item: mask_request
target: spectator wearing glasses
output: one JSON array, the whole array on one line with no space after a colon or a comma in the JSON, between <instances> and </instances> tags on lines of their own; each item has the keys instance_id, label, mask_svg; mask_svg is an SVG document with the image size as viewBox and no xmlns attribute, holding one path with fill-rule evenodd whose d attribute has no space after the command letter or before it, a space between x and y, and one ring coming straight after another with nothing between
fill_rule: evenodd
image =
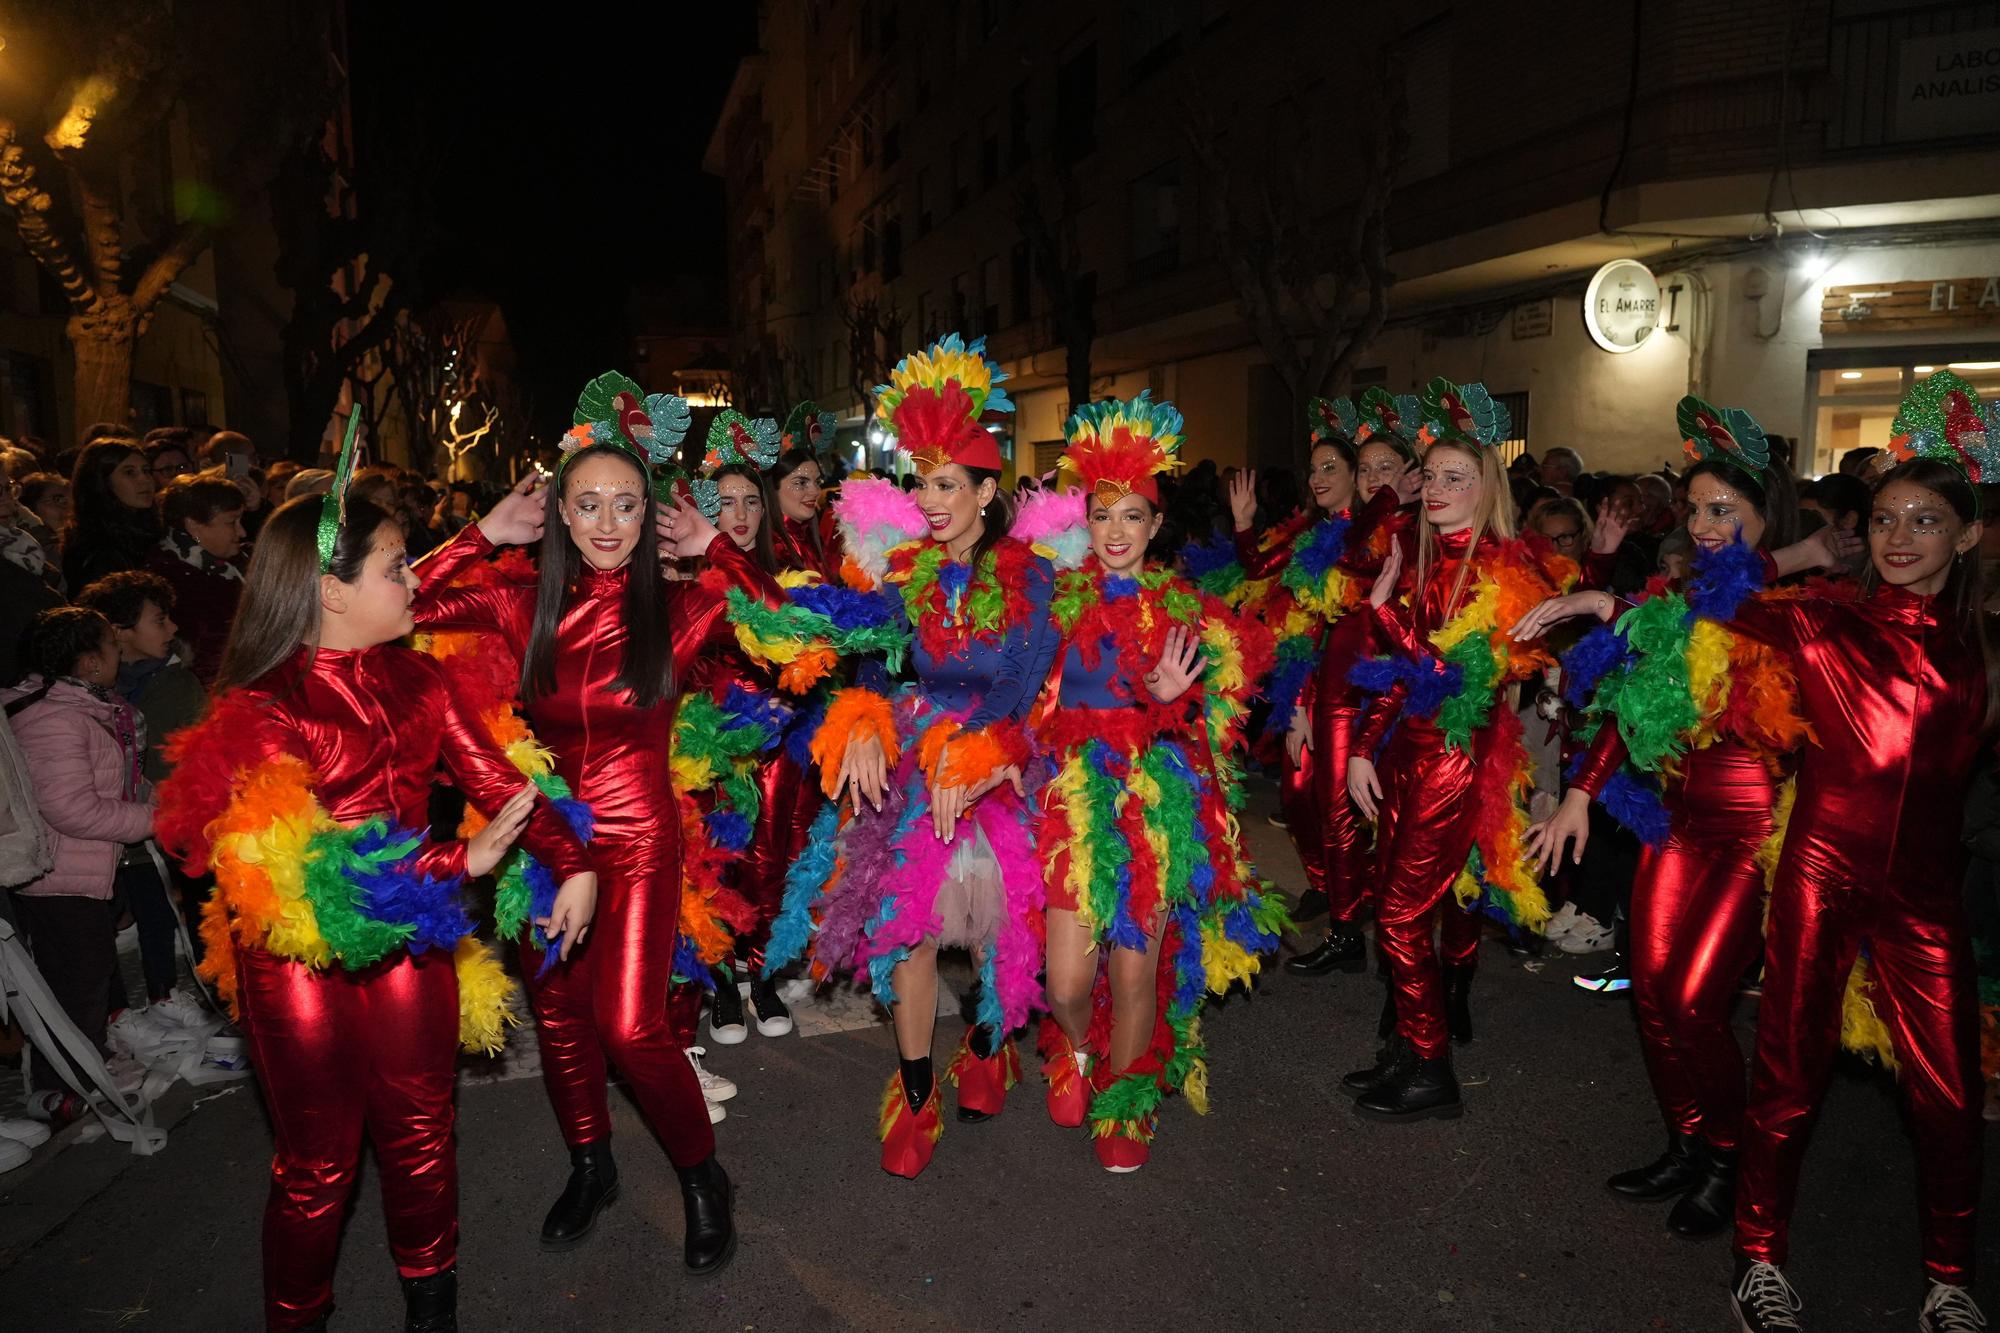
<instances>
[{"instance_id":1,"label":"spectator wearing glasses","mask_svg":"<svg viewBox=\"0 0 2000 1333\"><path fill-rule=\"evenodd\" d=\"M197 470L194 450L190 440L191 432L187 427L160 427L148 432L140 446L146 457L148 471L152 475L156 488L163 489L176 478L190 474Z\"/></svg>"},{"instance_id":2,"label":"spectator wearing glasses","mask_svg":"<svg viewBox=\"0 0 2000 1333\"><path fill-rule=\"evenodd\" d=\"M1557 554L1581 563L1590 546L1592 527L1582 503L1568 496L1541 501L1530 513L1529 527L1548 540Z\"/></svg>"}]
</instances>

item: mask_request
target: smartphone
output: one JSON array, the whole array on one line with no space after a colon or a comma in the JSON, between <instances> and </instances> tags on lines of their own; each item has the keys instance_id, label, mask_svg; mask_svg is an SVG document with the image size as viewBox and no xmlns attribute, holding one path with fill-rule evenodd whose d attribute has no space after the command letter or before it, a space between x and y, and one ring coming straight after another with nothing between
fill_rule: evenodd
<instances>
[{"instance_id":1,"label":"smartphone","mask_svg":"<svg viewBox=\"0 0 2000 1333\"><path fill-rule=\"evenodd\" d=\"M228 456L228 475L231 480L241 481L249 479L252 466L252 458L249 454L232 452Z\"/></svg>"}]
</instances>

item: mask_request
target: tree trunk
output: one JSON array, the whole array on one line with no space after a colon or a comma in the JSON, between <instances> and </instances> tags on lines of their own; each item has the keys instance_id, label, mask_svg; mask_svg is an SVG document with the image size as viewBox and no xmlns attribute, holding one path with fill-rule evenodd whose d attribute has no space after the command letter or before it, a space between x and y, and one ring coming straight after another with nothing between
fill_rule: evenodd
<instances>
[{"instance_id":1,"label":"tree trunk","mask_svg":"<svg viewBox=\"0 0 2000 1333\"><path fill-rule=\"evenodd\" d=\"M90 313L72 314L65 329L75 357L75 420L78 439L89 426L104 421L124 427L130 420L132 369L139 322L129 298L119 295L101 299Z\"/></svg>"}]
</instances>

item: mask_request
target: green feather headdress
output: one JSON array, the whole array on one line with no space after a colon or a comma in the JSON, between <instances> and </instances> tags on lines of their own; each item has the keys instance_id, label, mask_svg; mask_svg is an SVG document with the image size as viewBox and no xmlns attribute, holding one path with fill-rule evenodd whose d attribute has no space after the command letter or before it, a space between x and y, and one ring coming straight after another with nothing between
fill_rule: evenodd
<instances>
[{"instance_id":1,"label":"green feather headdress","mask_svg":"<svg viewBox=\"0 0 2000 1333\"><path fill-rule=\"evenodd\" d=\"M1677 425L1683 439L1686 456L1694 463L1717 459L1728 463L1761 480L1770 463L1769 443L1761 427L1747 411L1739 408L1718 408L1693 394L1683 396L1677 407Z\"/></svg>"},{"instance_id":2,"label":"green feather headdress","mask_svg":"<svg viewBox=\"0 0 2000 1333\"><path fill-rule=\"evenodd\" d=\"M317 531L317 544L321 574L331 572L334 550L340 529L346 520L346 495L354 469L356 436L360 419L358 407L353 407L350 412L332 486L323 498Z\"/></svg>"}]
</instances>

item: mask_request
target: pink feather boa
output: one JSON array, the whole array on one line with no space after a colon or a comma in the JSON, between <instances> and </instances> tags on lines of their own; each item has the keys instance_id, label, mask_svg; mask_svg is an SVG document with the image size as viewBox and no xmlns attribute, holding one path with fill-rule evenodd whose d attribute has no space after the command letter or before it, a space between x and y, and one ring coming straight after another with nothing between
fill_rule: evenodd
<instances>
[{"instance_id":1,"label":"pink feather boa","mask_svg":"<svg viewBox=\"0 0 2000 1333\"><path fill-rule=\"evenodd\" d=\"M832 508L840 527L848 559L865 572L876 587L881 585L887 570L887 554L893 548L928 534L928 527L914 499L895 482L872 478L844 481Z\"/></svg>"}]
</instances>

